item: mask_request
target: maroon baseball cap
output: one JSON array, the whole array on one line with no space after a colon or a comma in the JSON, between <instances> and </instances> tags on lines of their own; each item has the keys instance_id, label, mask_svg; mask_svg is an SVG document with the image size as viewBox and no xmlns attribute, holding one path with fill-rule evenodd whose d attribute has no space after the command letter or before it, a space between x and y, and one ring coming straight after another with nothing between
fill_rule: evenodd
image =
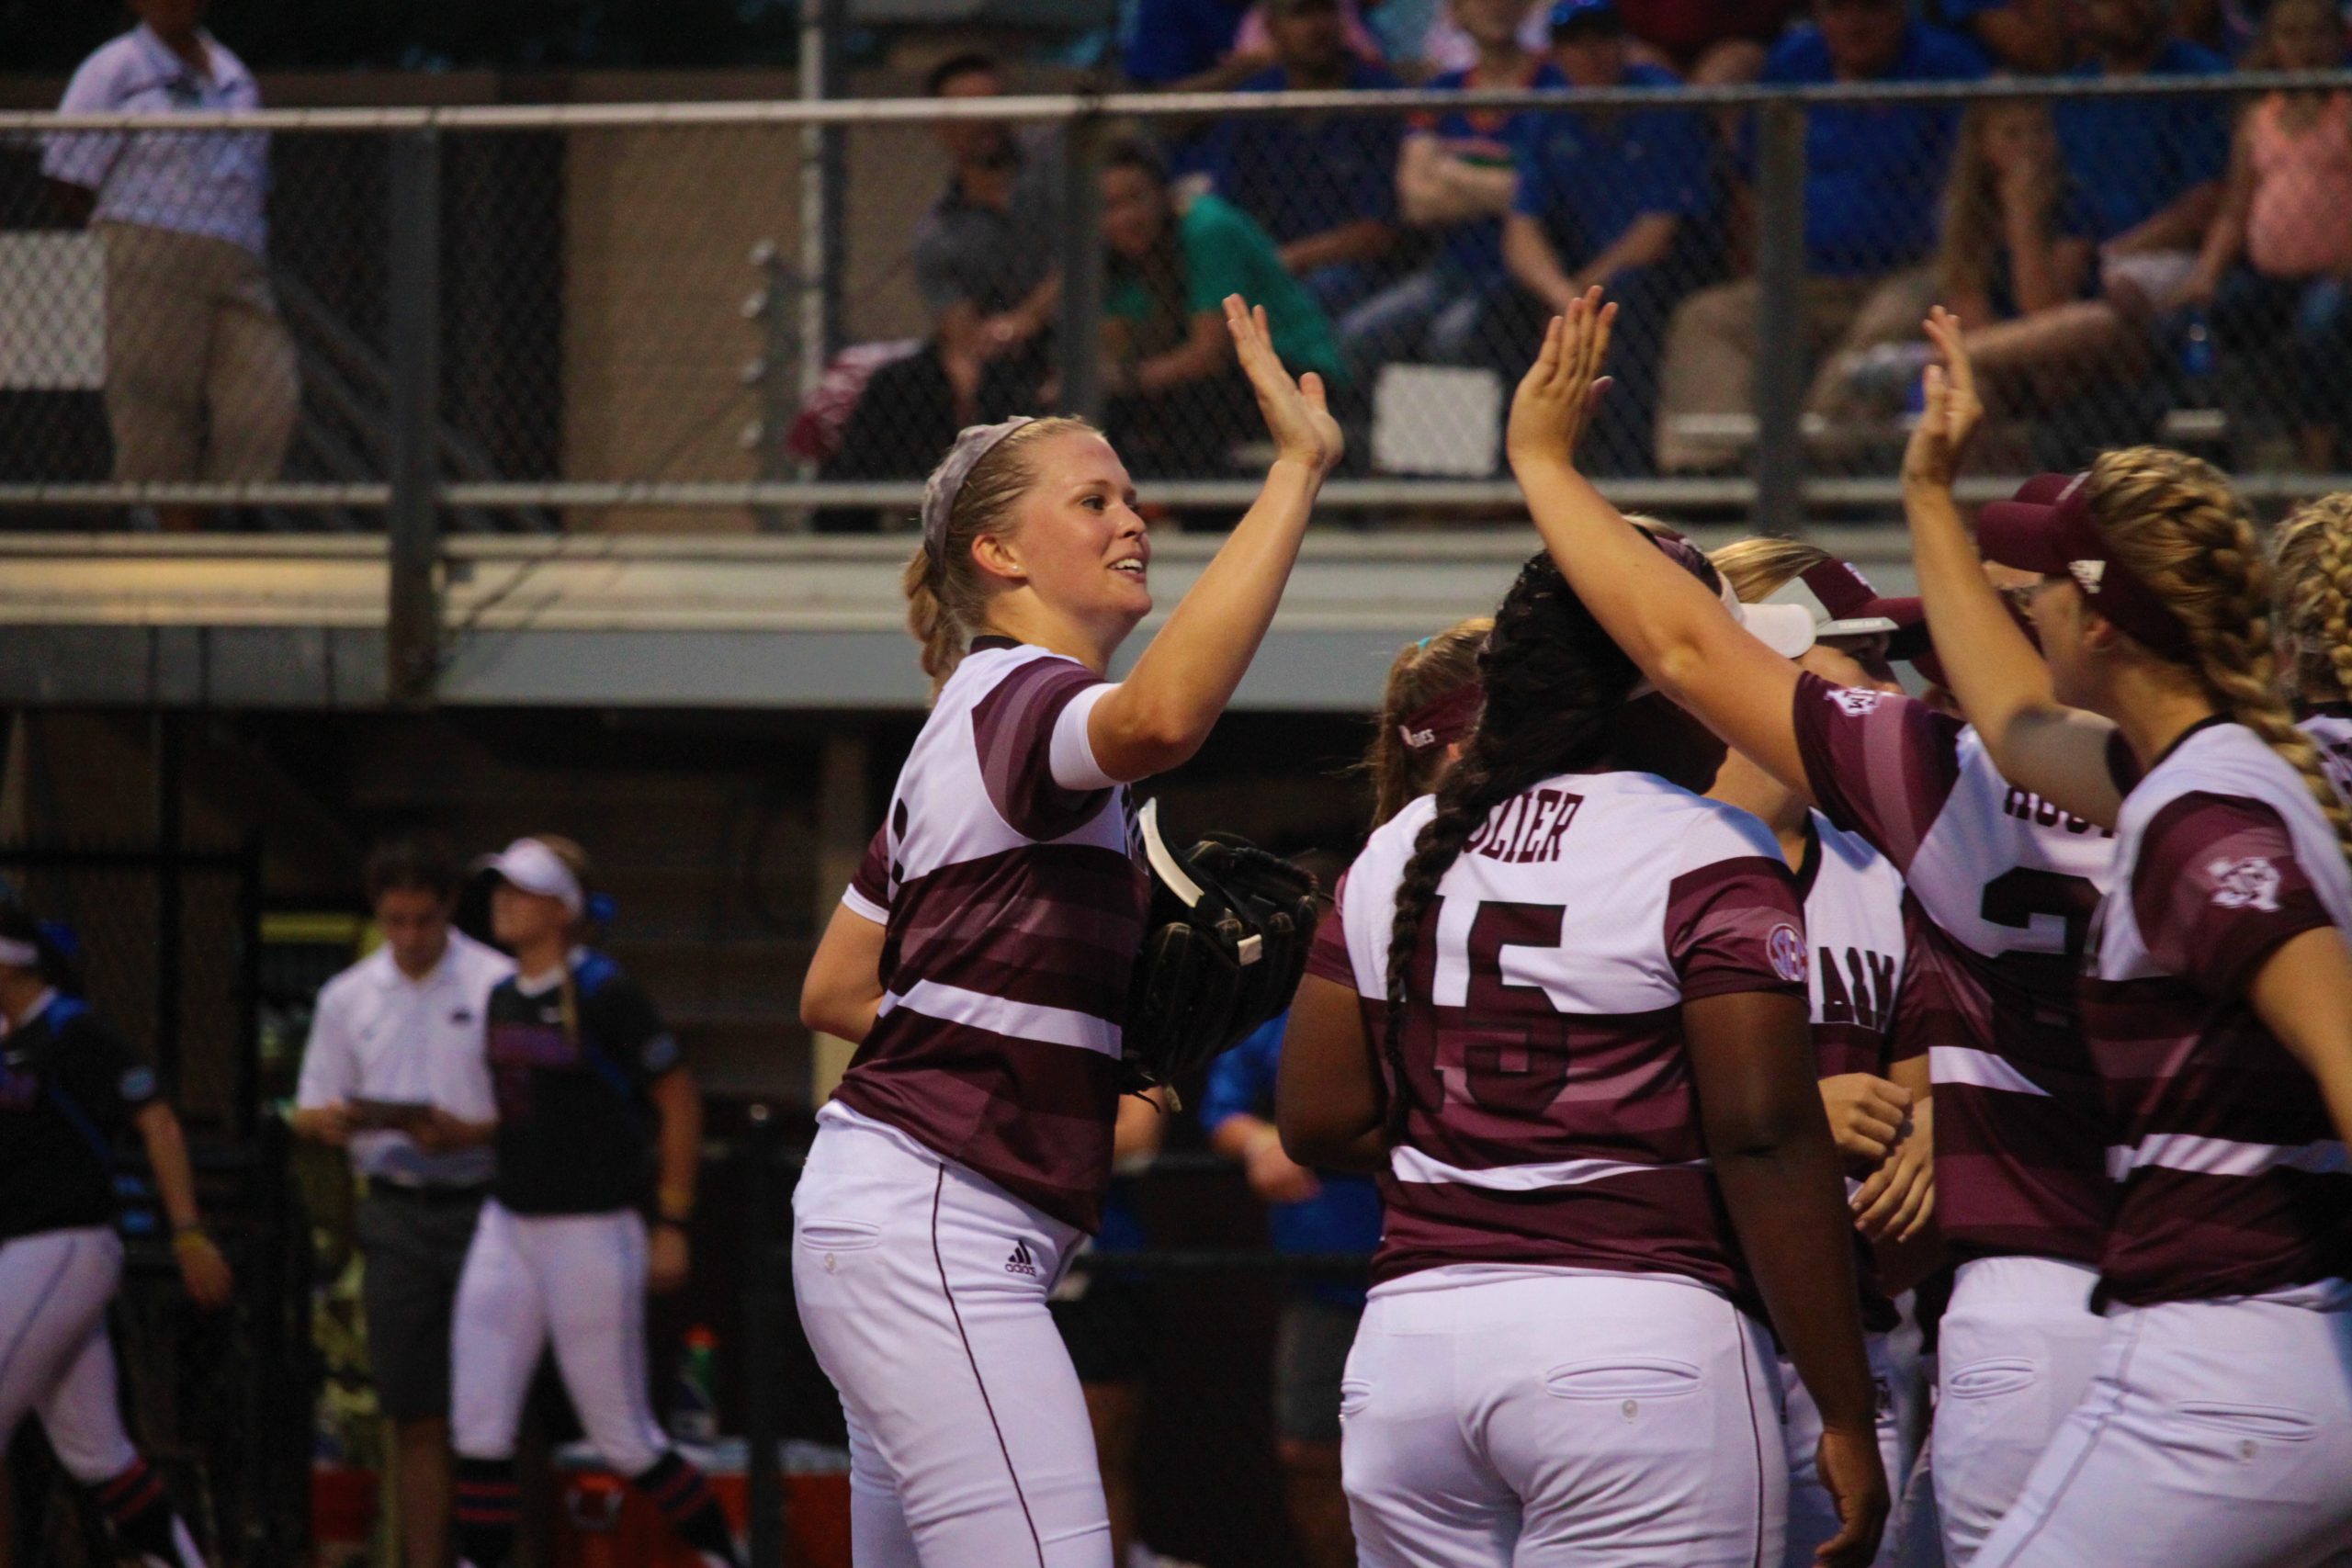
<instances>
[{"instance_id":1,"label":"maroon baseball cap","mask_svg":"<svg viewBox=\"0 0 2352 1568\"><path fill-rule=\"evenodd\" d=\"M2181 659L2192 650L2187 627L2155 592L2115 556L2091 519L2086 473L2073 475L2046 473L2027 480L2010 501L1986 503L1978 513L1978 543L1984 558L2020 570L2069 578L2078 586L2089 605L2114 625L2158 654Z\"/></svg>"}]
</instances>

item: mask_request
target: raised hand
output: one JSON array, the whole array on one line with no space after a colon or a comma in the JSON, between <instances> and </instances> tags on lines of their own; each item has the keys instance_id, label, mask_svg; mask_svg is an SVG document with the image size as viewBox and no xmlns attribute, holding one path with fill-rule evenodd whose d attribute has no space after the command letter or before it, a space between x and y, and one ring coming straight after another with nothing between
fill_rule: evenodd
<instances>
[{"instance_id":1,"label":"raised hand","mask_svg":"<svg viewBox=\"0 0 2352 1568\"><path fill-rule=\"evenodd\" d=\"M1541 351L1514 394L1506 434L1506 452L1514 470L1542 460L1573 465L1576 449L1589 425L1592 411L1607 384L1601 375L1617 307L1602 303L1602 292L1597 285L1588 290L1548 324Z\"/></svg>"},{"instance_id":2,"label":"raised hand","mask_svg":"<svg viewBox=\"0 0 2352 1568\"><path fill-rule=\"evenodd\" d=\"M1238 293L1224 299L1225 315L1240 366L1252 386L1269 433L1276 445L1278 460L1295 462L1311 468L1317 476L1327 475L1339 462L1344 451L1344 434L1329 409L1323 378L1312 370L1294 381L1272 347L1265 307L1250 307Z\"/></svg>"},{"instance_id":3,"label":"raised hand","mask_svg":"<svg viewBox=\"0 0 2352 1568\"><path fill-rule=\"evenodd\" d=\"M1932 310L1923 327L1939 356L1925 371L1923 412L1906 445L1902 469L1904 484L1949 490L1984 413L1973 367L1964 346L1959 318L1940 305Z\"/></svg>"}]
</instances>

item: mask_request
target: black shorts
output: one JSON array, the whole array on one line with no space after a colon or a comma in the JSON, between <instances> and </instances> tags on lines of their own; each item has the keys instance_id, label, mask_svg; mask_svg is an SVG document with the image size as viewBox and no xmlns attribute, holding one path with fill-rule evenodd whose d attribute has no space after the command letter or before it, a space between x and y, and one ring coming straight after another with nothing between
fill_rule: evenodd
<instances>
[{"instance_id":1,"label":"black shorts","mask_svg":"<svg viewBox=\"0 0 2352 1568\"><path fill-rule=\"evenodd\" d=\"M1152 1296L1148 1283L1138 1278L1104 1269L1087 1280L1083 1292L1070 1299L1055 1299L1047 1303L1082 1385L1140 1382L1148 1375L1153 1328Z\"/></svg>"},{"instance_id":2,"label":"black shorts","mask_svg":"<svg viewBox=\"0 0 2352 1568\"><path fill-rule=\"evenodd\" d=\"M451 1318L458 1281L479 1215L482 1193L408 1194L374 1183L356 1212L355 1236L365 1256L362 1293L371 1371L382 1414L395 1421L447 1417L449 1412Z\"/></svg>"},{"instance_id":3,"label":"black shorts","mask_svg":"<svg viewBox=\"0 0 2352 1568\"><path fill-rule=\"evenodd\" d=\"M1340 1438L1340 1407L1344 1370L1363 1309L1363 1303L1339 1303L1302 1292L1285 1302L1279 1325L1274 1363L1274 1407L1278 1435L1295 1441L1337 1443Z\"/></svg>"}]
</instances>

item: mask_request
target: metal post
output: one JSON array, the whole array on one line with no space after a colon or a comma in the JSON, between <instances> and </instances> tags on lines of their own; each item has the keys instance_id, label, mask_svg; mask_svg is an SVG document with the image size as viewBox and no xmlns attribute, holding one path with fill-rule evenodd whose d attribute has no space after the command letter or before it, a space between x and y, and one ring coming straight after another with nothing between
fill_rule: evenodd
<instances>
[{"instance_id":1,"label":"metal post","mask_svg":"<svg viewBox=\"0 0 2352 1568\"><path fill-rule=\"evenodd\" d=\"M152 716L156 862L155 1053L157 1067L167 1094L179 1098L184 1109L186 1086L180 1082L183 1039L181 1010L184 908L183 853L184 735L179 714L158 708Z\"/></svg>"},{"instance_id":2,"label":"metal post","mask_svg":"<svg viewBox=\"0 0 2352 1568\"><path fill-rule=\"evenodd\" d=\"M391 498L386 520L390 588L387 626L387 691L395 704L422 705L430 702L437 676L439 651L437 462L440 365L440 151L437 130L428 128L395 133L390 150L390 317L391 371Z\"/></svg>"},{"instance_id":3,"label":"metal post","mask_svg":"<svg viewBox=\"0 0 2352 1568\"><path fill-rule=\"evenodd\" d=\"M252 1137L257 1126L275 1125L275 1118L262 1116L259 1039L259 1009L262 976L261 909L264 887L264 839L258 828L245 834L237 860L239 960L236 984L237 1050L236 1104L232 1124L241 1139Z\"/></svg>"},{"instance_id":4,"label":"metal post","mask_svg":"<svg viewBox=\"0 0 2352 1568\"><path fill-rule=\"evenodd\" d=\"M1109 131L1103 117L1089 112L1070 120L1065 132L1060 271L1062 283L1057 351L1062 371L1063 406L1067 412L1090 420L1101 420L1103 398L1100 334L1105 295L1105 254L1102 232L1101 168Z\"/></svg>"},{"instance_id":5,"label":"metal post","mask_svg":"<svg viewBox=\"0 0 2352 1568\"><path fill-rule=\"evenodd\" d=\"M841 213L843 191L842 132L837 128L809 123L802 128L798 263L799 283L800 390L804 397L815 391L838 333L839 286L842 268ZM843 44L847 25L847 0L803 0L799 71L800 97L805 101L823 101L842 96Z\"/></svg>"},{"instance_id":6,"label":"metal post","mask_svg":"<svg viewBox=\"0 0 2352 1568\"><path fill-rule=\"evenodd\" d=\"M1759 294L1755 371L1757 526L1794 535L1804 523L1804 465L1802 416L1807 379L1804 310L1805 161L1806 111L1801 105L1777 101L1761 107L1758 180L1758 269Z\"/></svg>"},{"instance_id":7,"label":"metal post","mask_svg":"<svg viewBox=\"0 0 2352 1568\"><path fill-rule=\"evenodd\" d=\"M778 1150L782 1128L768 1104L752 1104L744 1158L747 1169L745 1258L746 1267L742 1368L746 1379L745 1420L749 1568L783 1568L783 1495L778 1465L782 1371L778 1346L789 1310L783 1270Z\"/></svg>"}]
</instances>

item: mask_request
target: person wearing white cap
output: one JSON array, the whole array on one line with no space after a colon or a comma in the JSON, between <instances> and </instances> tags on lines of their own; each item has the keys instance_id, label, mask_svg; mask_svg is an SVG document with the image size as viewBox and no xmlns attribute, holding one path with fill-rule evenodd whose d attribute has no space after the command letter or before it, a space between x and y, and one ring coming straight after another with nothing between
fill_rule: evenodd
<instances>
[{"instance_id":1,"label":"person wearing white cap","mask_svg":"<svg viewBox=\"0 0 2352 1568\"><path fill-rule=\"evenodd\" d=\"M1899 1359L1895 1345L1911 1284L1934 1262L1931 1089L1927 1052L1936 1021L1924 944L1914 941L1901 874L1860 835L1841 829L1799 795L1736 750L1728 753L1709 795L1750 812L1770 828L1797 879L1813 959L1809 978L1813 1045L1823 1100L1844 1165L1857 1233L1856 1269L1877 1400L1877 1440L1897 1502L1875 1562L1903 1562L1905 1496L1927 1411L1927 1392L1916 1363ZM1757 536L1723 547L1710 558L1743 603L1801 606L1812 619L1815 642L1795 663L1842 688L1901 694L1887 659L1894 638L1908 657L1925 643L1923 614L1916 601L1880 599L1854 567L1804 541ZM1838 1516L1811 1461L1819 1435L1818 1413L1785 1355L1781 1369L1787 1406L1782 1429L1792 1474L1785 1568L1803 1568L1838 1529Z\"/></svg>"},{"instance_id":2,"label":"person wearing white cap","mask_svg":"<svg viewBox=\"0 0 2352 1568\"><path fill-rule=\"evenodd\" d=\"M2019 1494L2063 1413L2089 1383L2098 1352L2101 1322L2088 1305L2112 1190L2106 1168L2106 1116L2082 1030L2075 974L2094 912L2112 875L2113 834L2006 780L1977 731L1905 695L1825 680L1760 643L1680 573L1660 570L1638 535L1577 469L1574 455L1605 366L1611 317L1596 288L1550 325L1543 352L1515 397L1506 445L1534 523L1561 570L1634 661L1739 752L1893 863L1934 935L1937 982L1946 992L1938 1038L1929 1043L1937 1228L1959 1271L1939 1338L1939 1391L1929 1443L1947 1561L1963 1568Z\"/></svg>"},{"instance_id":3,"label":"person wearing white cap","mask_svg":"<svg viewBox=\"0 0 2352 1568\"><path fill-rule=\"evenodd\" d=\"M568 1393L604 1462L647 1494L703 1568L738 1568L740 1561L726 1518L700 1470L668 1444L650 1410L645 1354L644 1295L684 1282L700 1139L700 1100L677 1043L641 989L608 957L582 945L593 920L586 856L569 840L546 835L518 839L478 865L491 878L492 934L514 953L517 972L492 989L488 1005L488 1054L497 1101L496 1173L458 1284L453 1347L453 1440L458 1458L455 1540L459 1568L507 1568L519 1511L513 1461L518 1421L531 1376L550 1341ZM651 1236L639 1208L657 1196Z\"/></svg>"}]
</instances>

